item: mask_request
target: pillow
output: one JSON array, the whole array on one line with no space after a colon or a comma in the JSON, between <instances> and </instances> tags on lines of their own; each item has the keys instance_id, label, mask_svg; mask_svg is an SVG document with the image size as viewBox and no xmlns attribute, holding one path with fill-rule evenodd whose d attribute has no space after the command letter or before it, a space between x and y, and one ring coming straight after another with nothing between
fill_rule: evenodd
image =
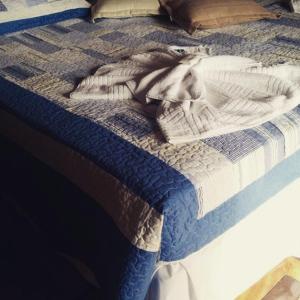
<instances>
[{"instance_id":1,"label":"pillow","mask_svg":"<svg viewBox=\"0 0 300 300\"><path fill-rule=\"evenodd\" d=\"M90 4L84 0L0 0L0 34L25 29L31 27L43 25L56 22L70 18L77 17L88 16Z\"/></svg>"},{"instance_id":2,"label":"pillow","mask_svg":"<svg viewBox=\"0 0 300 300\"><path fill-rule=\"evenodd\" d=\"M219 27L267 18L277 18L277 15L267 10L252 0L159 0L162 6L169 14L171 18L180 25L184 27L190 34L197 29L205 29Z\"/></svg>"},{"instance_id":3,"label":"pillow","mask_svg":"<svg viewBox=\"0 0 300 300\"><path fill-rule=\"evenodd\" d=\"M94 20L98 18L104 18L102 17L113 18L132 17L136 16L140 16L159 15L160 13L160 5L158 0L97 0L96 4L92 8L92 19Z\"/></svg>"}]
</instances>

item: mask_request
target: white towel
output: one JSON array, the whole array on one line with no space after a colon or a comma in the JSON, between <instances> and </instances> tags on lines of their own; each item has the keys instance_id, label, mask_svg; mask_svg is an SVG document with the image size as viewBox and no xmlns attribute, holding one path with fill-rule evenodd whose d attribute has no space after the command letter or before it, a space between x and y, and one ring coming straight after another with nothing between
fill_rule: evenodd
<instances>
[{"instance_id":1,"label":"white towel","mask_svg":"<svg viewBox=\"0 0 300 300\"><path fill-rule=\"evenodd\" d=\"M290 6L293 12L298 13L300 13L300 1L298 0L289 0L290 4Z\"/></svg>"},{"instance_id":2,"label":"white towel","mask_svg":"<svg viewBox=\"0 0 300 300\"><path fill-rule=\"evenodd\" d=\"M70 97L77 100L92 99L118 101L135 99L146 105L150 103L158 103L156 119L167 141L174 144L193 141L253 127L268 121L296 107L300 102L300 65L284 64L266 67L251 59L235 56L210 56L207 49L202 47L172 47L167 50L157 50L132 56L117 64L113 64L100 67L94 75L84 79Z\"/></svg>"}]
</instances>

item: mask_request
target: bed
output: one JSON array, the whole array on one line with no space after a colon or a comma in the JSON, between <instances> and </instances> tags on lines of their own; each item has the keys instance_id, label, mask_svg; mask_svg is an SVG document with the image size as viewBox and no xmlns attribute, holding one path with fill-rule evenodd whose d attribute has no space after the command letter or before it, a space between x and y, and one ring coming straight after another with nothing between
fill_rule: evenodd
<instances>
[{"instance_id":1,"label":"bed","mask_svg":"<svg viewBox=\"0 0 300 300\"><path fill-rule=\"evenodd\" d=\"M271 9L283 12L282 18L201 31L191 36L170 23L166 17L149 18L105 19L93 24L85 20L76 18L0 36L0 134L7 142L15 144L22 154L7 150L8 180L19 194L20 206L53 240L58 250L70 259L84 264L103 294L103 299L158 300L174 299L225 300L235 298L268 271L286 257L300 255L300 243L295 237L300 224L297 214L300 204L297 195L300 191L300 107L259 127L187 144L172 145L165 142L154 120L133 101L119 104L106 101L76 101L69 99L69 94L82 79L104 64L115 62L128 55L171 45L188 46L207 45L216 54L244 55L269 64L300 60L300 16L289 13L276 4ZM37 186L42 186L48 194L44 196ZM35 180L28 179L35 171ZM53 175L41 175L48 172Z\"/></svg>"}]
</instances>

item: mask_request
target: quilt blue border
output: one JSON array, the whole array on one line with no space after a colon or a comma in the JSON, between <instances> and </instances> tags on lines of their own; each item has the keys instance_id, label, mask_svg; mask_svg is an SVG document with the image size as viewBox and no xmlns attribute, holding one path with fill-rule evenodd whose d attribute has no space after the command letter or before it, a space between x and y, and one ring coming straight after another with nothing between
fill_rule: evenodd
<instances>
[{"instance_id":1,"label":"quilt blue border","mask_svg":"<svg viewBox=\"0 0 300 300\"><path fill-rule=\"evenodd\" d=\"M90 8L80 8L76 9L73 9L61 12L43 16L33 18L25 19L14 21L3 23L0 24L0 35L6 34L35 27L51 24L73 18L79 18L88 17L90 12Z\"/></svg>"},{"instance_id":2,"label":"quilt blue border","mask_svg":"<svg viewBox=\"0 0 300 300\"><path fill-rule=\"evenodd\" d=\"M192 205L191 202L198 205L197 195L193 184L182 174L155 156L123 139L111 131L87 118L79 116L70 112L41 96L23 88L5 79L0 76L0 105L3 105L4 109L8 109L31 126L53 137L62 143L69 146L94 162L102 169L115 177L136 195L140 197L159 212L163 214L167 202L172 202L172 208L176 209L178 202L183 202L187 205ZM194 213L196 217L197 211L197 207Z\"/></svg>"},{"instance_id":3,"label":"quilt blue border","mask_svg":"<svg viewBox=\"0 0 300 300\"><path fill-rule=\"evenodd\" d=\"M225 202L217 208L206 215L202 218L190 224L190 231L185 234L181 240L179 236L172 235L172 241L170 239L171 235L164 231L164 237L162 242L161 255L160 259L164 261L172 261L179 260L200 249L221 235L240 221L256 209L291 183L300 177L300 150L281 162L272 169L265 175ZM164 222L168 225L168 229L177 230L177 226L183 226L177 223L180 219L173 221L174 217L164 213ZM171 241L177 247L170 247ZM285 215L284 210L281 214Z\"/></svg>"}]
</instances>

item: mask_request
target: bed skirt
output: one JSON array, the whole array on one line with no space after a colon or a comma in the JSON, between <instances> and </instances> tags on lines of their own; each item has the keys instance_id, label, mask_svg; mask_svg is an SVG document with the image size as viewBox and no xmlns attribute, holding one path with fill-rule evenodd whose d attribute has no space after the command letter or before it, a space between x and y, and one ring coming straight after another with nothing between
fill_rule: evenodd
<instances>
[{"instance_id":1,"label":"bed skirt","mask_svg":"<svg viewBox=\"0 0 300 300\"><path fill-rule=\"evenodd\" d=\"M156 269L148 294L148 300L233 300L286 258L292 256L300 257L300 241L298 237L300 225L300 220L299 216L300 206L299 196L300 192L300 179L297 179L254 211L239 223L196 253L181 261L161 264ZM261 298L254 299L250 300L260 300Z\"/></svg>"}]
</instances>

